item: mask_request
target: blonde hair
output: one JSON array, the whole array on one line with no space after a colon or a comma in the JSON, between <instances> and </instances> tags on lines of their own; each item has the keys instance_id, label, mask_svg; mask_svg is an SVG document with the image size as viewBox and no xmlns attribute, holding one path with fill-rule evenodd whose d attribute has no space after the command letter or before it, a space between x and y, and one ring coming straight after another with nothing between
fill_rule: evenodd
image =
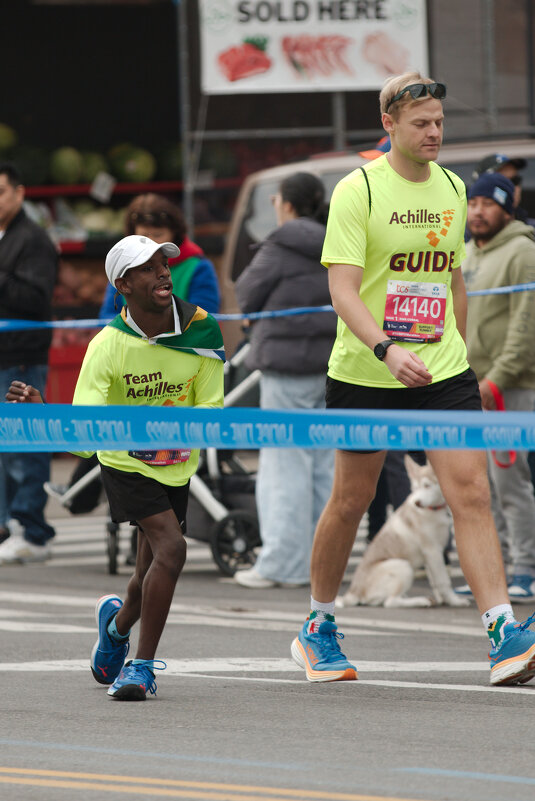
<instances>
[{"instance_id":1,"label":"blonde hair","mask_svg":"<svg viewBox=\"0 0 535 801\"><path fill-rule=\"evenodd\" d=\"M379 100L381 116L384 113L390 113L395 117L401 107L405 105L427 99L429 95L414 100L408 92L392 105L392 98L406 87L415 83L430 84L434 82L431 78L424 77L417 71L412 72L407 72L401 75L393 77L387 80L380 93Z\"/></svg>"}]
</instances>

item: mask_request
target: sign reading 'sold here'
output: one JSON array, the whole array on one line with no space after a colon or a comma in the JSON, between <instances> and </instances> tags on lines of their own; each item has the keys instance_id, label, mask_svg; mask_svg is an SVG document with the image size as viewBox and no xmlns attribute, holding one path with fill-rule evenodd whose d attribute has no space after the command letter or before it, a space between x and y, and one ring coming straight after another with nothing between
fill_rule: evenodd
<instances>
[{"instance_id":1,"label":"sign reading 'sold here'","mask_svg":"<svg viewBox=\"0 0 535 801\"><path fill-rule=\"evenodd\" d=\"M373 90L380 89L387 77L414 69L427 73L428 60L426 6L425 0L199 0L202 59L202 89L206 94L231 93Z\"/></svg>"}]
</instances>

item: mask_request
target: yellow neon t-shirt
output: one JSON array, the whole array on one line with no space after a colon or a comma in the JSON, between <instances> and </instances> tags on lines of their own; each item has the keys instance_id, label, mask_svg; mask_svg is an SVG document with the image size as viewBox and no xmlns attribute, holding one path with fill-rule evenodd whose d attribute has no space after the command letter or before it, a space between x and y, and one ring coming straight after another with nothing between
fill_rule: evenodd
<instances>
[{"instance_id":1,"label":"yellow neon t-shirt","mask_svg":"<svg viewBox=\"0 0 535 801\"><path fill-rule=\"evenodd\" d=\"M93 405L160 406L222 408L223 404L223 362L215 358L175 351L158 344L149 344L146 339L133 337L108 325L99 332L89 344L80 372L73 399L73 405ZM185 461L163 466L148 464L126 451L96 451L101 464L126 472L137 472L170 486L180 486L186 484L197 469L200 450L192 448L190 457Z\"/></svg>"},{"instance_id":2,"label":"yellow neon t-shirt","mask_svg":"<svg viewBox=\"0 0 535 801\"><path fill-rule=\"evenodd\" d=\"M357 169L339 182L333 193L321 262L327 267L332 264L347 264L363 267L363 275L360 296L381 328L384 324L388 281L426 283L445 286L441 291L445 296L444 331L440 341L431 343L398 342L422 358L433 378L433 383L458 375L468 368L465 345L456 327L451 289L451 269L458 269L465 255L464 240L466 217L466 193L464 184L459 177L431 162L429 180L417 183L406 180L393 170L386 157L382 156L365 166L370 192L361 169ZM328 376L347 383L386 388L403 388L386 367L351 331L339 317L336 337L329 363Z\"/></svg>"}]
</instances>

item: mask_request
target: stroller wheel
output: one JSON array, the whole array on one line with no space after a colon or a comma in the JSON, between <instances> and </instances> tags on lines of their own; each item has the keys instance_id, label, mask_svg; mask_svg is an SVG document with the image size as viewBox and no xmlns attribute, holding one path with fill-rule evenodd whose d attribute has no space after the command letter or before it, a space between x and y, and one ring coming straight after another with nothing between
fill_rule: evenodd
<instances>
[{"instance_id":1,"label":"stroller wheel","mask_svg":"<svg viewBox=\"0 0 535 801\"><path fill-rule=\"evenodd\" d=\"M254 515L244 510L236 510L230 512L213 526L210 536L210 544L214 561L225 576L233 576L238 568L244 566L252 566L256 560L254 549L261 545L258 521Z\"/></svg>"},{"instance_id":2,"label":"stroller wheel","mask_svg":"<svg viewBox=\"0 0 535 801\"><path fill-rule=\"evenodd\" d=\"M111 521L108 522L106 527L107 531L107 543L108 565L108 570L109 574L113 575L117 574L117 561L119 550L119 526Z\"/></svg>"}]
</instances>

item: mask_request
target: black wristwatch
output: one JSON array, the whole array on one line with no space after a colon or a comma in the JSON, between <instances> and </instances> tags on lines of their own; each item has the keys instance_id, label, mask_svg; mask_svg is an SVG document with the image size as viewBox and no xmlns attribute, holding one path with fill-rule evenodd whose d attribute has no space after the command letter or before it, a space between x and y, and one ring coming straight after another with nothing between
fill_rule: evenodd
<instances>
[{"instance_id":1,"label":"black wristwatch","mask_svg":"<svg viewBox=\"0 0 535 801\"><path fill-rule=\"evenodd\" d=\"M396 343L392 340L388 339L381 342L376 345L373 350L374 354L379 360L383 361L386 355L388 347Z\"/></svg>"}]
</instances>

